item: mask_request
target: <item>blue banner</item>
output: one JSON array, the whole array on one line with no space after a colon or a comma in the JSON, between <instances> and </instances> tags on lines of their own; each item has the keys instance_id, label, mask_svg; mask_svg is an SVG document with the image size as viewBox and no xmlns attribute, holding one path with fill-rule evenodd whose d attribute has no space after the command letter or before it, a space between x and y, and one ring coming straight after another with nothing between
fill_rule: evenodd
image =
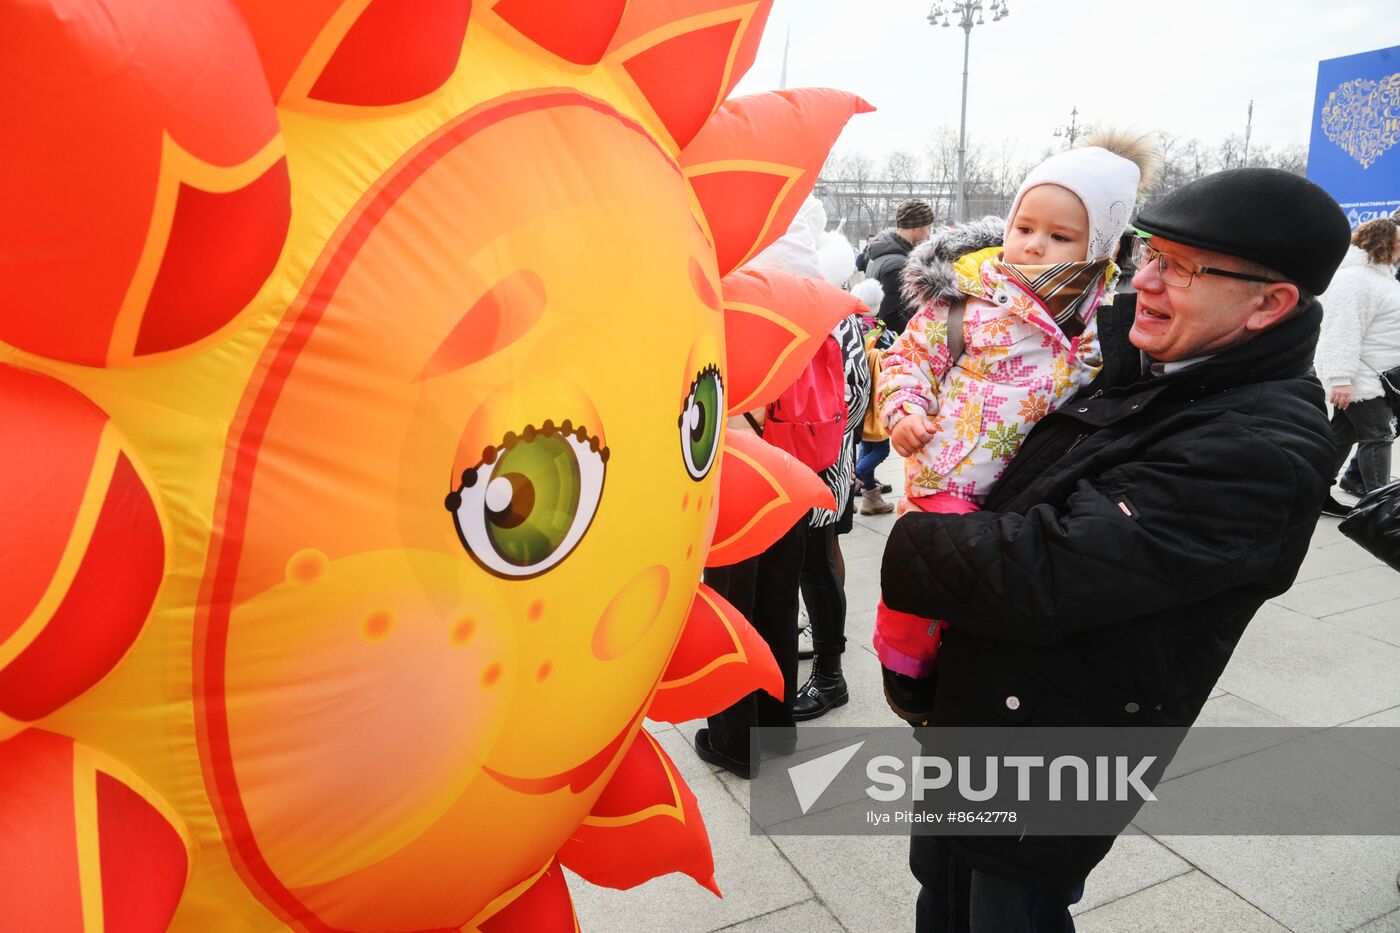
<instances>
[{"instance_id":1,"label":"blue banner","mask_svg":"<svg viewBox=\"0 0 1400 933\"><path fill-rule=\"evenodd\" d=\"M1369 219L1400 213L1400 45L1320 62L1306 176L1326 189L1344 207L1353 228Z\"/></svg>"}]
</instances>

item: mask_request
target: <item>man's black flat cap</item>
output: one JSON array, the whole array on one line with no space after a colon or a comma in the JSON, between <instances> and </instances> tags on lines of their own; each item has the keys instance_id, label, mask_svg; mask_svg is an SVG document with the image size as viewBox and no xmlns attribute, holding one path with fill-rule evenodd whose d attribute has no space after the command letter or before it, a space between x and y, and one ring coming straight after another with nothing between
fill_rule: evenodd
<instances>
[{"instance_id":1,"label":"man's black flat cap","mask_svg":"<svg viewBox=\"0 0 1400 933\"><path fill-rule=\"evenodd\" d=\"M1348 219L1334 199L1319 186L1303 178L1278 169L1244 168L1217 172L1190 183L1143 207L1134 225L1141 231L1176 242L1256 262L1275 270L1315 295L1324 292L1347 251L1351 233Z\"/></svg>"}]
</instances>

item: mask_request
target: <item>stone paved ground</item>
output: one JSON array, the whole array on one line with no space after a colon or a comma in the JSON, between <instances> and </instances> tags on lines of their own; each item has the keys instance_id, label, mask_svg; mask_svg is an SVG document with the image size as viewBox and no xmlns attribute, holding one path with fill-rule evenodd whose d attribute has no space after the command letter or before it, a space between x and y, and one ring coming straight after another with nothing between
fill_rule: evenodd
<instances>
[{"instance_id":1,"label":"stone paved ground","mask_svg":"<svg viewBox=\"0 0 1400 933\"><path fill-rule=\"evenodd\" d=\"M1156 837L1124 836L1088 881L1084 901L1075 908L1079 933L1191 933L1400 933L1400 837ZM700 723L648 724L696 793L711 836L722 900L680 875L665 877L628 892L600 889L569 878L584 931L751 931L757 933L912 930L916 888L906 866L907 840L897 837L764 837L749 834L747 784L698 760L689 744ZM1336 519L1322 518L1295 586L1258 613L1204 710L1202 722L1236 725L1400 725L1400 576L1340 535ZM849 605L846 671L852 701L819 721L824 726L892 725L881 695L878 664L870 647L880 556L893 516L858 517L855 531L843 539ZM892 457L879 471L884 481L899 484L898 465Z\"/></svg>"}]
</instances>

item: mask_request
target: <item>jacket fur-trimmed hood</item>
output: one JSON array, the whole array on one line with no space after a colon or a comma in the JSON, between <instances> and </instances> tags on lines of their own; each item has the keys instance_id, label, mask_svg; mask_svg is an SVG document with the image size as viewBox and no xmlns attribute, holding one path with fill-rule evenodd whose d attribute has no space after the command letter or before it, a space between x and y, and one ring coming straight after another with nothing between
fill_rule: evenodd
<instances>
[{"instance_id":1,"label":"jacket fur-trimmed hood","mask_svg":"<svg viewBox=\"0 0 1400 933\"><path fill-rule=\"evenodd\" d=\"M1005 221L992 215L979 220L971 221L937 232L913 249L902 273L902 295L907 305L916 310L939 302L948 302L960 295L953 266L956 260L969 253L1003 244Z\"/></svg>"}]
</instances>

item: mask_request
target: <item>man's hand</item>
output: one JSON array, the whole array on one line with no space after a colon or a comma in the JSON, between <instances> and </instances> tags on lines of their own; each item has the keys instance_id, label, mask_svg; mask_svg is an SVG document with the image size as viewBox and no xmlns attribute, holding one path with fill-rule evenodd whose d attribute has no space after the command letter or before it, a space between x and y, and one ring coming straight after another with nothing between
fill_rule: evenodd
<instances>
[{"instance_id":1,"label":"man's hand","mask_svg":"<svg viewBox=\"0 0 1400 933\"><path fill-rule=\"evenodd\" d=\"M1346 409L1349 405L1351 400L1352 388L1350 384L1342 384L1332 386L1330 399L1333 406L1339 409Z\"/></svg>"},{"instance_id":2,"label":"man's hand","mask_svg":"<svg viewBox=\"0 0 1400 933\"><path fill-rule=\"evenodd\" d=\"M933 439L934 433L929 419L924 414L908 414L901 419L890 433L892 447L900 456L907 457L913 456Z\"/></svg>"}]
</instances>

